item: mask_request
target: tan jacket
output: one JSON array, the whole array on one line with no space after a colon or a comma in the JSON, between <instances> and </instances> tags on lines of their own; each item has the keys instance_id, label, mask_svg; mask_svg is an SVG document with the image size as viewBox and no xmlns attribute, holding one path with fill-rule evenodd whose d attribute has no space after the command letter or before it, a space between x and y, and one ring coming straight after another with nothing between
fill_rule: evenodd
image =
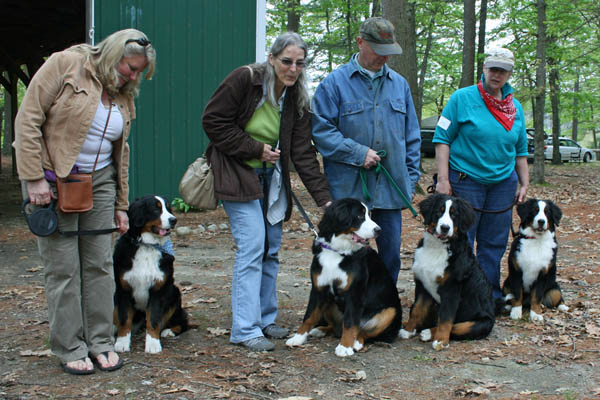
<instances>
[{"instance_id":1,"label":"tan jacket","mask_svg":"<svg viewBox=\"0 0 600 400\"><path fill-rule=\"evenodd\" d=\"M95 74L95 69L85 55L68 49L53 54L42 66L33 77L17 114L15 124L15 139L13 146L16 151L17 170L20 179L27 181L37 180L44 177L44 169L54 170L58 177L66 177L74 166L95 115L103 87ZM121 138L113 143L112 159L117 171L117 189L116 210L127 210L129 190L128 181L129 155L129 147L127 143L131 122L135 117L135 108L132 96L119 94L114 102L118 105L123 118L123 133ZM41 135L44 135L54 166L50 162Z\"/></svg>"}]
</instances>

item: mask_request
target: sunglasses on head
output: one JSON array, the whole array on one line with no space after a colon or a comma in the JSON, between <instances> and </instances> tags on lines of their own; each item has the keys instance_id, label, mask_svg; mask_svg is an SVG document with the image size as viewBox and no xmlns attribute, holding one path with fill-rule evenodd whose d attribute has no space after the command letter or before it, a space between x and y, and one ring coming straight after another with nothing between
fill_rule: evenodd
<instances>
[{"instance_id":1,"label":"sunglasses on head","mask_svg":"<svg viewBox=\"0 0 600 400\"><path fill-rule=\"evenodd\" d=\"M145 38L139 38L137 39L130 39L126 40L125 45L126 45L131 42L134 42L143 47L145 47L151 44L152 43Z\"/></svg>"},{"instance_id":2,"label":"sunglasses on head","mask_svg":"<svg viewBox=\"0 0 600 400\"><path fill-rule=\"evenodd\" d=\"M291 60L287 58L281 58L279 59L282 64L287 67L291 67L294 63L298 69L304 68L306 64L305 61L301 60L295 62L295 63Z\"/></svg>"}]
</instances>

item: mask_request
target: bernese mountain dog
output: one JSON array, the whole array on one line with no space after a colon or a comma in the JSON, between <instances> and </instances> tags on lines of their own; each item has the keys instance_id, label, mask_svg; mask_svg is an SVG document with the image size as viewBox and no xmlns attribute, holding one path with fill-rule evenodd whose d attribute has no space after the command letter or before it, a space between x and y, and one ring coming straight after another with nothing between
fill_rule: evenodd
<instances>
[{"instance_id":1,"label":"bernese mountain dog","mask_svg":"<svg viewBox=\"0 0 600 400\"><path fill-rule=\"evenodd\" d=\"M420 332L421 341L429 341L433 339L432 346L434 350L439 351L448 346L450 338L458 340L483 338L488 336L495 324L495 307L492 298L492 288L480 267L468 240L467 231L474 222L476 215L470 204L464 200L443 194L433 194L422 201L419 206L426 228L424 236L420 241L414 255L413 270L415 282L415 300L411 307L408 321L400 333L401 339L408 339Z\"/></svg>"},{"instance_id":2,"label":"bernese mountain dog","mask_svg":"<svg viewBox=\"0 0 600 400\"><path fill-rule=\"evenodd\" d=\"M375 250L369 247L368 240L375 237L381 229L370 217L367 207L358 200L348 198L335 201L326 210L322 219L318 225L319 235L314 241L312 249L314 257L311 266L311 276L312 284L307 309L302 323L296 334L285 342L290 347L304 345L308 335L321 337L329 333L342 338L335 350L335 354L341 357L350 356L364 347L365 341L377 341L392 342L398 334L402 320L402 311L397 289L384 264Z\"/></svg>"},{"instance_id":3,"label":"bernese mountain dog","mask_svg":"<svg viewBox=\"0 0 600 400\"><path fill-rule=\"evenodd\" d=\"M170 211L170 205L166 199L155 195L148 195L136 200L130 206L128 212L130 228L117 242L113 253L114 273L116 288L114 299L114 320L117 330L115 350L119 352L130 352L131 337L134 325L141 325L145 323L146 330L145 353L158 353L162 351L160 337L176 336L188 328L187 314L182 308L180 291L174 283L174 256L165 251L163 247L167 242L170 233L178 220Z\"/></svg>"},{"instance_id":4,"label":"bernese mountain dog","mask_svg":"<svg viewBox=\"0 0 600 400\"><path fill-rule=\"evenodd\" d=\"M557 308L561 311L569 311L564 302L559 285L556 281L557 240L555 234L555 227L559 225L562 213L559 207L549 200L530 199L517 206L517 212L520 218L519 232L514 237L509 254L508 262L509 268L508 275L503 285L504 300L508 302L505 310L510 310L510 319L521 319L523 307L530 309L529 317L531 322L543 322L541 305L550 308Z\"/></svg>"}]
</instances>

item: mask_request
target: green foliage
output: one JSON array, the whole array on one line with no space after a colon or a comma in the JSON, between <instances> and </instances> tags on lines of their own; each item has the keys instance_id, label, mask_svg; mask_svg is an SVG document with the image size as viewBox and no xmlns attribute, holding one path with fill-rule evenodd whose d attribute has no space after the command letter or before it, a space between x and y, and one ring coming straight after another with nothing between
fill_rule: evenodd
<instances>
[{"instance_id":1,"label":"green foliage","mask_svg":"<svg viewBox=\"0 0 600 400\"><path fill-rule=\"evenodd\" d=\"M180 212L186 213L191 210L192 207L186 203L185 202L182 198L177 197L172 200L171 205L175 210L175 211Z\"/></svg>"},{"instance_id":2,"label":"green foliage","mask_svg":"<svg viewBox=\"0 0 600 400\"><path fill-rule=\"evenodd\" d=\"M578 140L591 143L583 137L600 126L600 29L600 10L596 0L579 0L575 2L560 0L547 0L547 29L550 40L547 47L547 58L555 60L560 80L560 120L564 122L562 136L571 136L570 123L576 118L578 122ZM309 49L308 71L315 86L334 69L346 62L357 49L355 42L361 22L370 15L373 1L345 0L268 0L267 13L267 35L269 44L281 32L287 30L288 12L292 10L300 16L299 34L306 40ZM439 113L460 83L462 60L463 2L439 0L411 0L415 5L416 37L415 45L419 70L427 57L425 73L422 77L423 91L423 118ZM536 77L537 14L536 3L530 0L488 0L486 48L496 44L506 46L515 53L516 64L511 83L515 89L515 98L521 102L527 115L531 115L537 82ZM551 116L551 101L545 101L546 115ZM574 92L578 78L580 90ZM551 130L548 118L547 131Z\"/></svg>"}]
</instances>

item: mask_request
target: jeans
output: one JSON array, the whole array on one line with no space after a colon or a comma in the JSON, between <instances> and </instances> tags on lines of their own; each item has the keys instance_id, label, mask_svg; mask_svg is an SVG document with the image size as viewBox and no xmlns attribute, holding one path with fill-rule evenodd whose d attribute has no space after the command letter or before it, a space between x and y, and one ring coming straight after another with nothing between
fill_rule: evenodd
<instances>
[{"instance_id":1,"label":"jeans","mask_svg":"<svg viewBox=\"0 0 600 400\"><path fill-rule=\"evenodd\" d=\"M402 225L402 216L401 209L375 209L371 211L371 218L380 226L381 231L376 240L379 255L383 261L394 283L396 283L401 266L400 252Z\"/></svg>"},{"instance_id":2,"label":"jeans","mask_svg":"<svg viewBox=\"0 0 600 400\"><path fill-rule=\"evenodd\" d=\"M515 198L518 181L517 173L513 172L508 178L496 184L489 185L481 184L468 177L460 178L458 171L450 170L449 177L452 188L455 195L468 201L472 206L485 211L509 209L502 213L476 212L476 219L474 224L468 232L468 237L472 248L477 241L476 255L481 267L492 286L494 299L502 297L500 286L500 263L506 249L510 227L512 223L512 204Z\"/></svg>"},{"instance_id":3,"label":"jeans","mask_svg":"<svg viewBox=\"0 0 600 400\"><path fill-rule=\"evenodd\" d=\"M281 244L282 232L282 222L272 225L266 222L266 232L269 246L267 256L263 258L265 247L265 221L262 208L263 198L244 202L232 201L223 201L224 208L229 218L232 234L237 247L234 264L232 283L232 326L230 339L231 343L240 343L263 335L262 329L269 325L274 323L277 315L277 304L276 281L279 266L278 253ZM269 167L267 179L269 184L273 169ZM261 176L258 171L262 186L263 180Z\"/></svg>"}]
</instances>

